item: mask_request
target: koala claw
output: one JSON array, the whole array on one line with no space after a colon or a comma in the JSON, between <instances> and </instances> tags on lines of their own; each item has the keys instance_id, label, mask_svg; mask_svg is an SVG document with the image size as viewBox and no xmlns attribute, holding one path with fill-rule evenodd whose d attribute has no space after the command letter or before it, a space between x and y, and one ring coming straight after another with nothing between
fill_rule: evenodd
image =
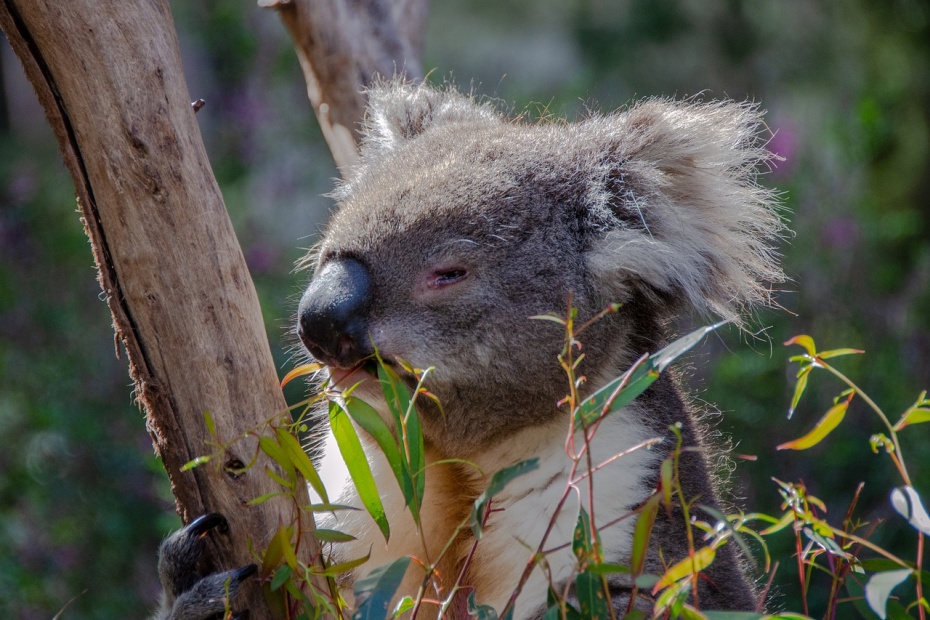
<instances>
[{"instance_id":1,"label":"koala claw","mask_svg":"<svg viewBox=\"0 0 930 620\"><path fill-rule=\"evenodd\" d=\"M212 529L216 529L221 533L227 533L229 530L228 522L223 515L216 513L207 513L196 518L182 530L186 535L201 538Z\"/></svg>"},{"instance_id":2,"label":"koala claw","mask_svg":"<svg viewBox=\"0 0 930 620\"><path fill-rule=\"evenodd\" d=\"M197 571L197 564L204 550L204 537L214 529L224 534L229 528L226 518L219 514L210 513L198 517L186 526L168 536L162 543L159 550L159 574L164 591L159 611L155 615L155 620L208 620L224 613L227 607L227 600L234 597L242 583L257 572L258 568L254 563L240 568L211 574L202 577ZM242 611L232 616L234 620L245 620L248 616L248 611Z\"/></svg>"}]
</instances>

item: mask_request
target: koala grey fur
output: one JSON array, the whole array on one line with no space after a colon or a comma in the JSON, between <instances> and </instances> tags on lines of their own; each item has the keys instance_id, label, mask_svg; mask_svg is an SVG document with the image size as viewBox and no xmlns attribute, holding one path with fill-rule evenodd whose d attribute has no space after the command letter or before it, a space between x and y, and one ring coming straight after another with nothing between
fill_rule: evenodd
<instances>
[{"instance_id":1,"label":"koala grey fur","mask_svg":"<svg viewBox=\"0 0 930 620\"><path fill-rule=\"evenodd\" d=\"M564 450L569 412L557 405L569 388L557 358L565 340L562 326L528 317L577 308L579 326L615 302L622 308L597 320L581 334L585 396L624 372L641 354L658 350L668 341L671 321L686 311L737 321L755 306L770 303L768 284L784 280L773 246L783 229L772 192L755 183L757 168L771 157L760 141L761 115L754 105L725 102L698 103L649 98L624 111L574 122L509 119L493 106L450 89L392 81L371 89L360 160L332 193L339 206L308 263L316 272L301 303L298 332L312 355L327 365L335 390L369 377L354 393L379 408L380 389L359 365L376 351L389 363L400 358L419 368L435 367L425 386L442 401L443 414L427 398L418 399L429 463L445 462L428 469L423 528L428 549L423 551L401 497L375 444L361 433L393 530L387 545L365 513L336 513L323 524L356 535L357 542L333 546L337 559L352 559L371 551L372 559L343 580L347 586L371 569L404 555L438 554L494 471L532 456L540 457L540 471L516 480L499 498L463 584L474 587L478 602L502 608L538 540L537 529L549 521L566 483L569 461ZM704 428L682 394L675 376L667 372L638 399L606 419L591 450L602 460L653 436L667 438L658 447L623 456L597 477L596 520L603 524L635 509L657 488L659 464L674 446L668 426L680 422L686 450L680 459L684 496L719 508L714 475L704 448ZM734 544L723 545L699 588L703 609L753 610L758 604L756 592L745 576ZM689 553L681 510L658 513L646 570L657 574ZM549 578L560 589L571 576L571 551L566 558L553 554L548 578L538 567L517 602L515 618L542 618ZM633 518L601 532L608 561L629 564ZM329 492L333 502L361 505L350 482L346 484L329 440L320 473L343 490ZM440 563L440 574L457 576L474 541L466 530ZM569 540L579 505L571 500L557 517L558 544ZM612 582L616 609L627 609L630 586ZM423 575L410 570L398 594L414 595ZM650 611L652 602L642 597L634 606ZM450 458L479 464L479 471ZM453 605L452 617L467 617Z\"/></svg>"}]
</instances>

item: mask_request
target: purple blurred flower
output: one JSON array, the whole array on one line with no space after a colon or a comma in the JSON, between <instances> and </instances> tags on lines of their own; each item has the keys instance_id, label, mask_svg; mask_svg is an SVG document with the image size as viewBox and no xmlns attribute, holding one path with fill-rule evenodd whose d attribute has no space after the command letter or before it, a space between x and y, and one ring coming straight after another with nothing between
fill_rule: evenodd
<instances>
[{"instance_id":1,"label":"purple blurred flower","mask_svg":"<svg viewBox=\"0 0 930 620\"><path fill-rule=\"evenodd\" d=\"M32 164L26 163L21 165L14 171L8 184L6 193L8 198L12 204L16 205L28 203L34 199L38 191L39 187L38 172Z\"/></svg>"},{"instance_id":2,"label":"purple blurred flower","mask_svg":"<svg viewBox=\"0 0 930 620\"><path fill-rule=\"evenodd\" d=\"M245 251L245 258L250 271L254 275L267 273L275 267L278 258L278 254L273 247L259 242L251 245Z\"/></svg>"},{"instance_id":3,"label":"purple blurred flower","mask_svg":"<svg viewBox=\"0 0 930 620\"><path fill-rule=\"evenodd\" d=\"M829 247L842 250L848 249L856 245L859 237L859 225L853 218L846 216L838 216L827 221L822 228L820 232L823 243Z\"/></svg>"}]
</instances>

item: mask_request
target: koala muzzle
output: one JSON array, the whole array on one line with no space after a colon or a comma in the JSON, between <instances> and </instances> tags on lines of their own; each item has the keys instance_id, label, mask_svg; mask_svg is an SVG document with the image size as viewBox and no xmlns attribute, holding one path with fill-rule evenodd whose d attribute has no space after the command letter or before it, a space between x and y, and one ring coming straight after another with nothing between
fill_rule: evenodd
<instances>
[{"instance_id":1,"label":"koala muzzle","mask_svg":"<svg viewBox=\"0 0 930 620\"><path fill-rule=\"evenodd\" d=\"M311 281L299 304L297 333L309 352L318 360L330 366L341 368L350 368L374 353L368 333L367 309L372 299L372 284L367 268L357 260L350 258L340 258L327 261Z\"/></svg>"}]
</instances>

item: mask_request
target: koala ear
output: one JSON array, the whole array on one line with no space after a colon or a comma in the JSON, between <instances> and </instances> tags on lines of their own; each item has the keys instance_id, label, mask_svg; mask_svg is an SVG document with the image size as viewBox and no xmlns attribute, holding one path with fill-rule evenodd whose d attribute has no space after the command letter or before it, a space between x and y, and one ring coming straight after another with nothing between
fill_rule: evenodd
<instances>
[{"instance_id":1,"label":"koala ear","mask_svg":"<svg viewBox=\"0 0 930 620\"><path fill-rule=\"evenodd\" d=\"M369 105L363 129L363 149L366 153L390 151L434 127L451 123L487 123L496 124L503 121L503 117L489 104L480 103L470 96L464 95L450 86L443 89L437 89L424 82L416 85L401 79L396 79L377 84L367 90Z\"/></svg>"},{"instance_id":2,"label":"koala ear","mask_svg":"<svg viewBox=\"0 0 930 620\"><path fill-rule=\"evenodd\" d=\"M784 230L775 193L756 184L757 168L773 157L760 141L761 114L755 105L730 102L693 103L649 99L622 113L585 120L583 128L598 149L594 188L587 210L588 224L599 232L587 256L589 267L599 281L618 292L642 285L660 297L741 323L740 315L755 304L771 304L769 283L785 281L773 246Z\"/></svg>"}]
</instances>

